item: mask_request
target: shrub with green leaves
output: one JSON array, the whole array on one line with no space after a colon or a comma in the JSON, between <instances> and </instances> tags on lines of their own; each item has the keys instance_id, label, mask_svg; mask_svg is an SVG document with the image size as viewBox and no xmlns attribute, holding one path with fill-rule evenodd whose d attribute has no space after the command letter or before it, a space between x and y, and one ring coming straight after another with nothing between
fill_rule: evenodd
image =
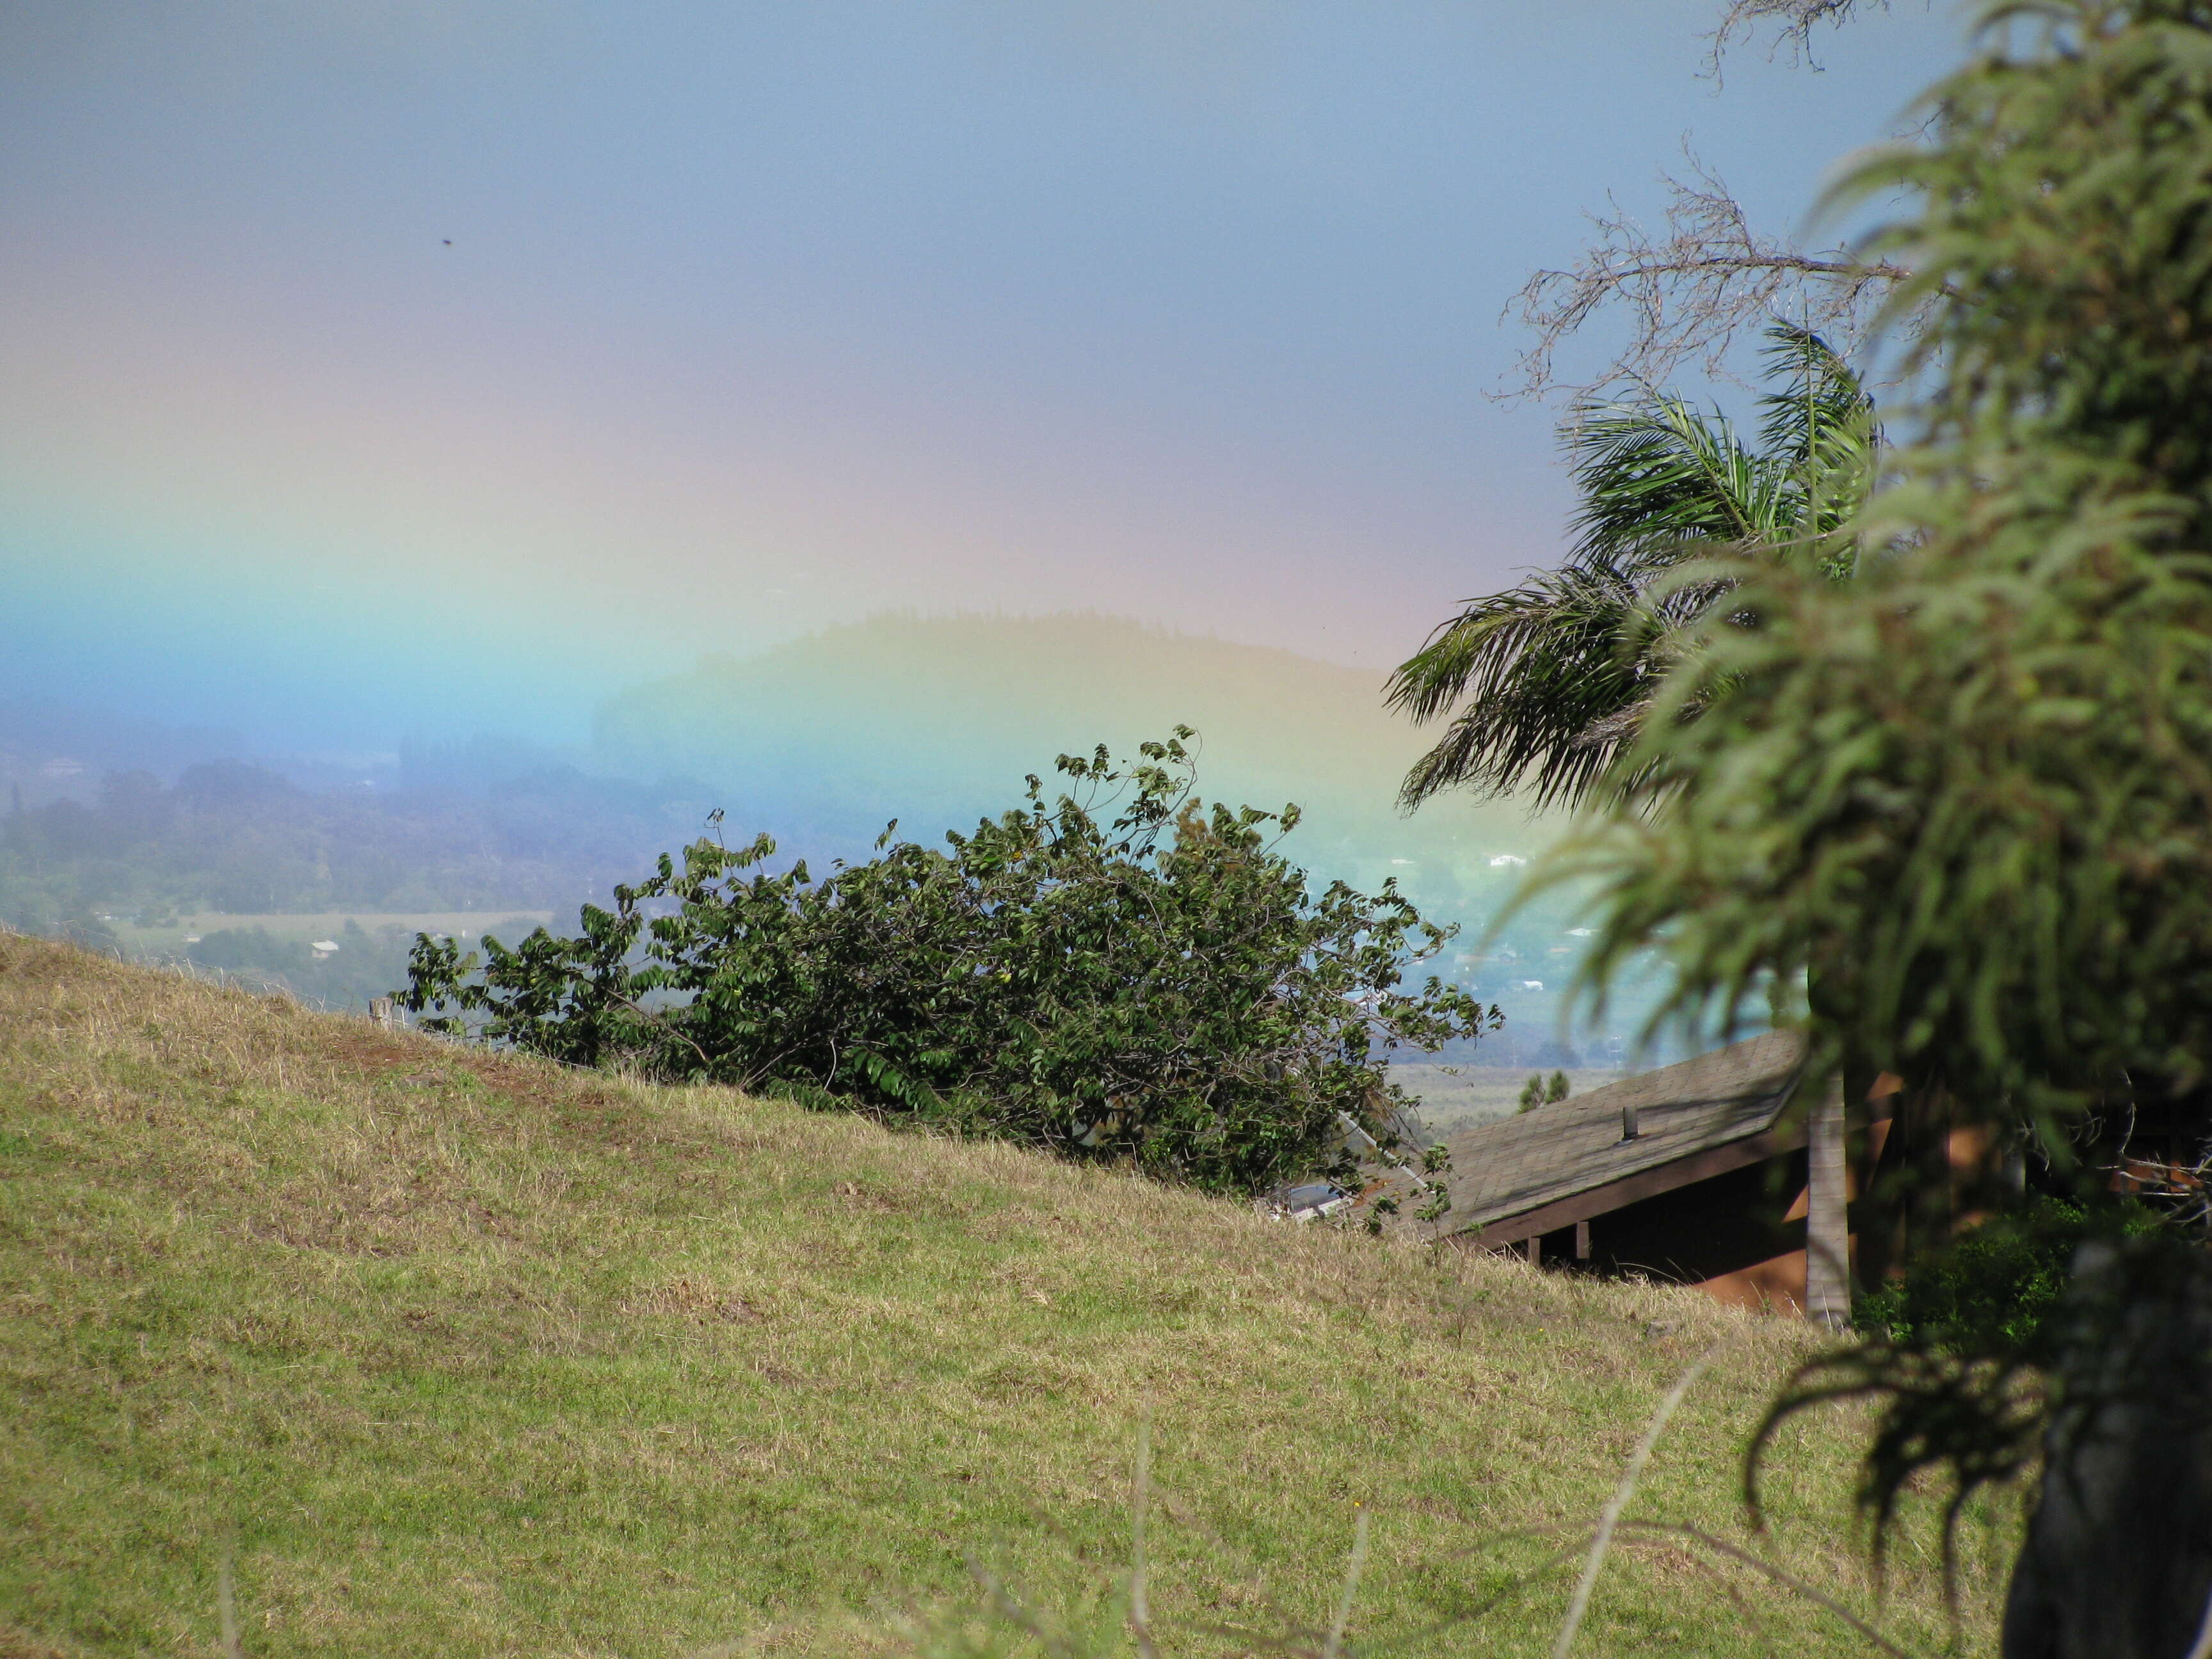
<instances>
[{"instance_id":1,"label":"shrub with green leaves","mask_svg":"<svg viewBox=\"0 0 2212 1659\"><path fill-rule=\"evenodd\" d=\"M1903 1274L1864 1297L1854 1316L1859 1328L1899 1346L1965 1358L2023 1352L2047 1358L2047 1328L2064 1292L2076 1254L2085 1243L2153 1233L2160 1223L2156 1213L2136 1204L2084 1204L2045 1195L1982 1222L1912 1262Z\"/></svg>"},{"instance_id":2,"label":"shrub with green leaves","mask_svg":"<svg viewBox=\"0 0 2212 1659\"><path fill-rule=\"evenodd\" d=\"M1528 1113L1541 1106L1565 1100L1571 1092L1571 1084L1565 1072L1555 1069L1547 1079L1540 1074L1531 1075L1520 1092L1517 1109L1520 1113Z\"/></svg>"},{"instance_id":3,"label":"shrub with green leaves","mask_svg":"<svg viewBox=\"0 0 2212 1659\"><path fill-rule=\"evenodd\" d=\"M488 936L482 962L449 941L419 937L403 1000L428 1029L476 1036L580 1065L620 1064L659 1079L717 1081L1110 1159L1218 1191L1258 1191L1296 1175L1346 1170L1345 1120L1380 1138L1398 1101L1383 1070L1395 1048L1432 1048L1496 1026L1501 1017L1434 976L1410 989L1407 977L1449 939L1389 883L1372 896L1336 882L1317 895L1277 848L1299 814L1201 806L1181 728L1123 771L1104 750L1057 763L1074 790L1048 805L1040 779L1028 779L1025 805L933 849L884 836L875 858L815 880L805 863L771 873L772 839L734 849L702 839L603 908L586 906L577 938L539 930L512 949Z\"/></svg>"}]
</instances>

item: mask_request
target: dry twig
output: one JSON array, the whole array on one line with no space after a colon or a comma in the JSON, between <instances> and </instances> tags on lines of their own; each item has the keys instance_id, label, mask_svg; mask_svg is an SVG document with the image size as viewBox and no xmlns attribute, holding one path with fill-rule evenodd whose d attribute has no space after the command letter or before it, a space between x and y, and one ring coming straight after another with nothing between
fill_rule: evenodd
<instances>
[{"instance_id":1,"label":"dry twig","mask_svg":"<svg viewBox=\"0 0 2212 1659\"><path fill-rule=\"evenodd\" d=\"M1786 51L1794 61L1810 61L1812 31L1821 23L1838 27L1859 9L1862 0L1729 0L1720 21L1711 34L1707 71L1717 80L1725 52L1740 39L1755 33L1763 25L1771 22L1779 24L1769 56ZM1872 0L1885 10L1888 0Z\"/></svg>"},{"instance_id":2,"label":"dry twig","mask_svg":"<svg viewBox=\"0 0 2212 1659\"><path fill-rule=\"evenodd\" d=\"M1844 247L1813 252L1758 233L1723 179L1686 150L1687 173L1661 175L1670 193L1663 228L1654 233L1614 204L1607 212L1590 215L1597 236L1571 269L1536 270L1507 307L1535 336L1517 365L1520 383L1503 393L1508 398L1538 397L1557 391L1587 392L1620 381L1660 386L1686 363L1713 377L1729 378L1726 357L1741 332L1784 317L1846 350L1861 336L1881 303L1911 272L1889 260L1863 260ZM1558 351L1599 313L1617 307L1628 313L1632 338L1601 371L1585 381L1561 381L1555 365Z\"/></svg>"}]
</instances>

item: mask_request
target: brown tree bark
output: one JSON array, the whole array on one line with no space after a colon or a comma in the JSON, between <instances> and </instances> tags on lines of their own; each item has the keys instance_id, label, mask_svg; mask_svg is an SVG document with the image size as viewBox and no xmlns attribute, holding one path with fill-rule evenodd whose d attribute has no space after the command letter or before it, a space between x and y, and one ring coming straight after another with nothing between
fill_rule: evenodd
<instances>
[{"instance_id":1,"label":"brown tree bark","mask_svg":"<svg viewBox=\"0 0 2212 1659\"><path fill-rule=\"evenodd\" d=\"M1807 1318L1837 1331L1849 1328L1851 1307L1844 1103L1843 1079L1839 1073L1826 1079L1808 1121Z\"/></svg>"}]
</instances>

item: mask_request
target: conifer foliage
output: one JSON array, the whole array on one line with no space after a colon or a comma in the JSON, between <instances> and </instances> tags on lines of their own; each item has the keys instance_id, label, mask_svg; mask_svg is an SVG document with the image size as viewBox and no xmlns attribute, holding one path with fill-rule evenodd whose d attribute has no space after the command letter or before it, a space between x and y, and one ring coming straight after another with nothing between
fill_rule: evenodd
<instances>
[{"instance_id":1,"label":"conifer foliage","mask_svg":"<svg viewBox=\"0 0 2212 1659\"><path fill-rule=\"evenodd\" d=\"M1596 972L1657 943L1681 970L1676 1011L1764 1006L1770 986L1821 975L1820 1030L1889 1071L1943 1082L1978 1111L2039 1127L2047 1150L2063 1158L2069 1120L2099 1100L2200 1088L2212 1047L2212 8L2172 1L2055 0L1990 10L1983 56L1935 92L1936 141L1879 156L1859 169L1862 192L1911 184L1921 208L1882 238L1920 273L1899 303L1941 301L1912 348L1917 440L1893 456L1899 477L1857 520L1857 579L1838 586L1811 561L1753 559L1662 687L1629 756L1637 804L1582 842L1573 868L1606 883Z\"/></svg>"},{"instance_id":2,"label":"conifer foliage","mask_svg":"<svg viewBox=\"0 0 2212 1659\"><path fill-rule=\"evenodd\" d=\"M815 880L803 862L776 874L769 836L735 849L703 839L616 896L612 910L586 906L576 938L540 930L513 948L486 938L483 960L428 935L418 939L404 1000L429 1029L477 1036L580 1065L618 1063L659 1079L713 1080L1110 1159L1219 1191L1257 1191L1293 1176L1345 1168L1346 1120L1386 1140L1394 1095L1382 1073L1391 1050L1473 1037L1500 1017L1432 975L1415 989L1407 977L1440 950L1454 931L1428 923L1390 882L1371 896L1337 882L1317 894L1277 848L1299 813L1201 805L1184 727L1124 770L1104 749L1057 763L1072 789L1048 805L1041 779L1028 779L1025 805L932 849L884 835L876 857Z\"/></svg>"},{"instance_id":3,"label":"conifer foliage","mask_svg":"<svg viewBox=\"0 0 2212 1659\"><path fill-rule=\"evenodd\" d=\"M2183 1192L2212 1164L2212 7L2196 0L2038 0L1987 8L1977 57L1931 94L1929 137L1865 162L1844 188L1863 199L1907 186L1910 210L1873 244L1913 272L1894 302L1925 325L1903 340L1905 443L1849 533L1858 544L1849 583L1803 557L1747 557L1726 597L1688 636L1619 765L1628 808L1595 823L1548 874L1596 883L1595 982L1648 947L1666 952L1677 971L1671 1012L1700 1024L1793 997L1826 1070L1847 1055L1950 1101L1954 1122L2028 1152L2034 1180L2097 1199L2143 1121L2183 1165L2171 1225L2078 1259L2071 1291L2033 1342L1990 1322L1866 1340L1808 1364L1774 1417L1838 1395L1883 1400L1863 1494L1882 1522L1923 1467L1948 1466L1953 1517L1972 1488L2045 1461L2039 1506L2014 1586L2007 1655L2179 1654L2202 1626L2212 1551L2184 1516L2212 1502L2212 1273Z\"/></svg>"}]
</instances>

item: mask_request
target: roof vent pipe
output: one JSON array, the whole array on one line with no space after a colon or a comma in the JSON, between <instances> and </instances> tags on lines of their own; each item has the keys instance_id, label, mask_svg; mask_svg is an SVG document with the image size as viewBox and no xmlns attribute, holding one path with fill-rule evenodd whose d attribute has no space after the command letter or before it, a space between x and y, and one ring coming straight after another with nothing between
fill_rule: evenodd
<instances>
[{"instance_id":1,"label":"roof vent pipe","mask_svg":"<svg viewBox=\"0 0 2212 1659\"><path fill-rule=\"evenodd\" d=\"M1639 1134L1638 1108L1632 1104L1622 1106L1621 1114L1622 1140L1632 1140L1638 1139Z\"/></svg>"}]
</instances>

